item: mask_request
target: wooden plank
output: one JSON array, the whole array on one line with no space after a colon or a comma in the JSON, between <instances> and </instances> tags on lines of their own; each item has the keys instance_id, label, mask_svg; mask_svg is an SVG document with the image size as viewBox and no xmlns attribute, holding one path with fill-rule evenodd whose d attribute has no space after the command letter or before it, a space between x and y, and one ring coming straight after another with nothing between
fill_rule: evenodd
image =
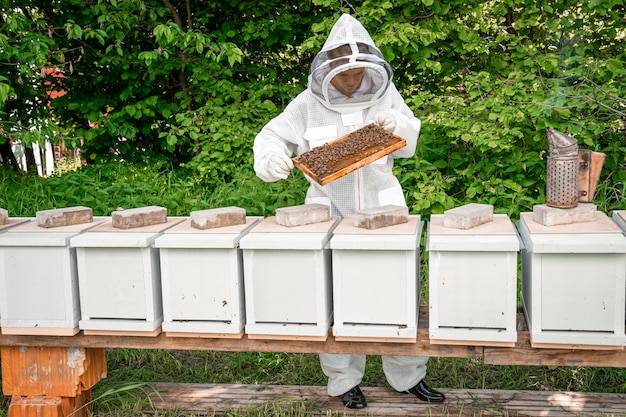
<instances>
[{"instance_id":1,"label":"wooden plank","mask_svg":"<svg viewBox=\"0 0 626 417\"><path fill-rule=\"evenodd\" d=\"M150 349L193 350L208 350L238 352L252 351L259 352L316 353L346 353L378 355L382 353L390 355L436 356L447 357L466 357L477 358L482 356L482 348L470 346L430 345L427 340L419 340L415 343L353 342L338 342L331 336L324 342L317 341L274 340L268 339L249 339L246 334L240 339L210 339L194 337L169 337L162 333L154 337L131 336L95 335L86 335L82 332L72 337L46 336L28 336L0 335L0 345L11 346L63 346Z\"/></svg>"},{"instance_id":2,"label":"wooden plank","mask_svg":"<svg viewBox=\"0 0 626 417\"><path fill-rule=\"evenodd\" d=\"M377 341L338 341L330 333L326 341L315 341L251 339L244 334L240 339L226 338L201 338L194 334L187 337L172 337L162 333L153 337L113 335L86 335L82 331L73 336L16 335L0 334L0 346L71 347L152 349L187 350L242 352L249 351L258 352L319 353L345 353L375 355L397 355L443 357L483 358L485 364L508 365L574 366L610 367L624 368L626 364L626 350L597 350L562 348L558 349L546 348L532 348L530 341L530 336L521 309L517 316L518 339L514 347L494 346L481 346L431 343L428 336L428 306L421 306L416 343L396 343Z\"/></svg>"},{"instance_id":3,"label":"wooden plank","mask_svg":"<svg viewBox=\"0 0 626 417\"><path fill-rule=\"evenodd\" d=\"M550 348L546 347L538 348L532 346L524 314L520 308L517 315L517 329L518 339L513 348L505 349L485 347L483 359L485 364L502 365L526 365L549 366L576 366L609 367L623 368L626 364L626 350L608 350L604 348L595 350L569 348L565 347L557 348Z\"/></svg>"},{"instance_id":4,"label":"wooden plank","mask_svg":"<svg viewBox=\"0 0 626 417\"><path fill-rule=\"evenodd\" d=\"M412 395L399 394L390 388L361 386L368 402L368 407L362 410L349 411L352 416L397 416L418 415L439 416L462 415L551 416L573 416L622 415L626 414L626 394L613 394L537 391L522 391L455 389L440 389L446 396L446 402L439 404L429 404L418 400ZM282 406L307 404L306 409L318 409L320 415L326 415L330 412L340 412L345 410L339 398L328 396L326 387L310 386L251 385L235 384L191 384L160 383L152 385L153 391L149 393L151 405L158 410L176 409L192 413L213 415L235 410L254 410L273 404L278 404Z\"/></svg>"},{"instance_id":5,"label":"wooden plank","mask_svg":"<svg viewBox=\"0 0 626 417\"><path fill-rule=\"evenodd\" d=\"M622 350L557 349L547 348L533 348L530 344L530 337L526 334L518 334L518 341L515 347L508 350L495 348L485 347L484 352L484 363L498 365L527 365L550 366L580 366L603 367L611 367L622 368L626 366L626 351Z\"/></svg>"}]
</instances>

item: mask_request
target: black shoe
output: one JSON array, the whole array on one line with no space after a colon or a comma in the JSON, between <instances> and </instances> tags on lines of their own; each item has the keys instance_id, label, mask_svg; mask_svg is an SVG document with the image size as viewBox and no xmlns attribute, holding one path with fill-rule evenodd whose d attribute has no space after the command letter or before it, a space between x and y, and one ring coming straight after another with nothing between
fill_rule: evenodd
<instances>
[{"instance_id":1,"label":"black shoe","mask_svg":"<svg viewBox=\"0 0 626 417\"><path fill-rule=\"evenodd\" d=\"M433 402L444 402L445 398L444 394L441 393L430 388L422 381L421 381L416 385L403 393L407 394L410 393L416 395L418 399L422 401Z\"/></svg>"},{"instance_id":2,"label":"black shoe","mask_svg":"<svg viewBox=\"0 0 626 417\"><path fill-rule=\"evenodd\" d=\"M364 408L367 406L365 397L358 385L340 396L345 407L353 409L357 409Z\"/></svg>"}]
</instances>

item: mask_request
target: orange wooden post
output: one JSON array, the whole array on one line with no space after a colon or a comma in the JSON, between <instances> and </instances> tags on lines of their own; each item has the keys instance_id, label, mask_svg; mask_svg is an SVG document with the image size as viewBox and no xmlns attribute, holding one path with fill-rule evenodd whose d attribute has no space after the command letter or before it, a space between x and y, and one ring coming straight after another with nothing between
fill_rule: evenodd
<instances>
[{"instance_id":1,"label":"orange wooden post","mask_svg":"<svg viewBox=\"0 0 626 417\"><path fill-rule=\"evenodd\" d=\"M91 388L106 375L106 365L105 350L101 348L2 346L1 351L2 373L2 384L3 394L13 396L8 411L8 417L68 417L88 417L88 407L83 407L91 399Z\"/></svg>"}]
</instances>

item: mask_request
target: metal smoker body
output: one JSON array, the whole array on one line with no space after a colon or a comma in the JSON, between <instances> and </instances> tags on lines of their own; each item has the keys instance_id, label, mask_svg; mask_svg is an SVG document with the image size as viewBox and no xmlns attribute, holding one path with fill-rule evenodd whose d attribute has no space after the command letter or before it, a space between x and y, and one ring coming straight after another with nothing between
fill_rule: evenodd
<instances>
[{"instance_id":1,"label":"metal smoker body","mask_svg":"<svg viewBox=\"0 0 626 417\"><path fill-rule=\"evenodd\" d=\"M579 202L591 202L597 185L604 160L606 154L584 150L579 150L576 139L548 127L547 134L549 145L549 153L547 165L546 205L558 208L576 208Z\"/></svg>"}]
</instances>

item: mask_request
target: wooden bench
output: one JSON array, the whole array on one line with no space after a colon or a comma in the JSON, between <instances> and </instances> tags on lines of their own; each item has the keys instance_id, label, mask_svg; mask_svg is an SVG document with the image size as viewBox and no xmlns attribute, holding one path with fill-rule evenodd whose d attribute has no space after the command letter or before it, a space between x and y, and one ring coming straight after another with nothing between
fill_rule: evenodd
<instances>
[{"instance_id":1,"label":"wooden bench","mask_svg":"<svg viewBox=\"0 0 626 417\"><path fill-rule=\"evenodd\" d=\"M118 335L86 335L82 332L72 336L14 335L1 334L3 393L13 397L9 410L9 417L35 417L42 408L46 409L46 415L64 417L70 414L75 417L87 416L87 410L81 407L90 396L90 390L106 373L105 348L192 350L209 350L233 352L344 353L376 355L417 355L435 357L480 358L485 364L510 365L624 367L626 363L626 351L622 348L583 348L576 346L533 347L523 314L520 310L517 316L518 339L514 347L453 344L431 344L428 338L428 306L421 306L418 324L418 335L415 343L364 341L336 341L331 334L325 341L280 340L250 339L244 334L242 338L206 338L201 335L185 337L171 337L161 333L153 337L122 334ZM440 410L471 406L473 398L513 410L519 405L519 411L526 407L548 407L556 397L572 402L570 409L577 414L576 404L593 404L599 397L587 394L531 392L475 390L453 390L444 390L450 399L442 406L432 406L431 410ZM334 409L341 406L340 402L328 398L324 387L298 387L220 386L227 394L235 396L239 390L262 390L267 396L256 396L261 402L273 401L282 396L291 398L293 392L308 392L295 398L311 398ZM380 408L390 407L397 395L384 388L366 388L369 402ZM603 403L614 413L626 415L626 405L615 408L613 404L626 404L624 395L607 396ZM215 392L212 386L194 386L200 399L210 405L212 401L219 403L219 397L213 398L211 392ZM43 370L51 367L50 361L55 361L52 367L61 363L63 369L54 369L46 380ZM175 393L175 386L170 384L157 384L157 389ZM420 413L427 405L417 403L410 407ZM398 402L397 409L407 408L406 398ZM164 402L154 402L164 407L170 402L164 394ZM376 407L367 407L370 415L375 415ZM246 401L223 403L244 406ZM192 403L187 403L185 409L193 410ZM186 392L190 389L185 385L178 389ZM558 400L554 407L563 409ZM184 396L180 396L181 404L185 405ZM37 379L35 387L29 382ZM569 414L546 414L551 415L573 415Z\"/></svg>"}]
</instances>

